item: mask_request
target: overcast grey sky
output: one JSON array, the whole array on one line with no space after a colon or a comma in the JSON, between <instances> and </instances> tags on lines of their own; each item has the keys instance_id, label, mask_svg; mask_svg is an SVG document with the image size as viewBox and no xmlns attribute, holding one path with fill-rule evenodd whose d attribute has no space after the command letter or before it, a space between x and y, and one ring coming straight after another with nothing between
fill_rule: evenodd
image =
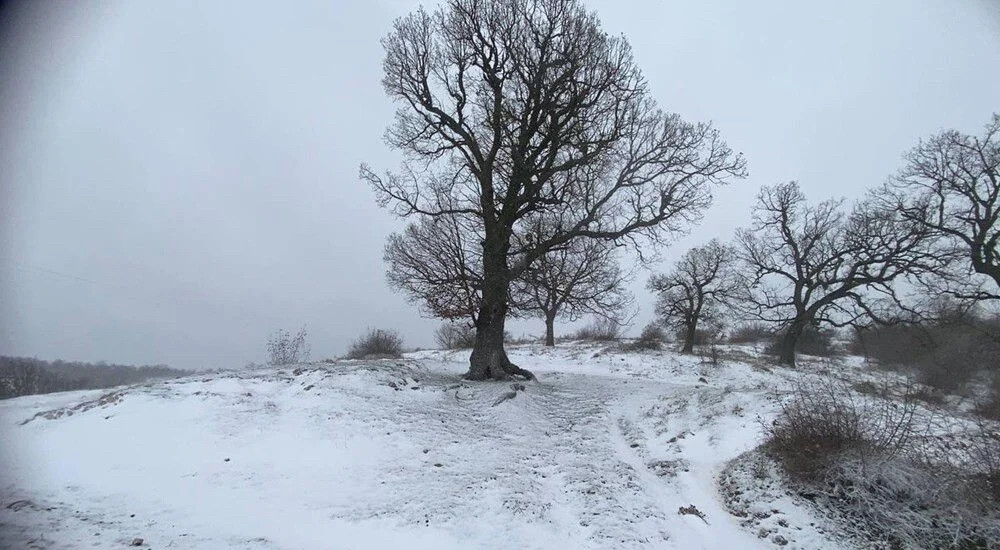
<instances>
[{"instance_id":1,"label":"overcast grey sky","mask_svg":"<svg viewBox=\"0 0 1000 550\"><path fill-rule=\"evenodd\" d=\"M308 325L314 358L338 355L365 326L397 328L411 345L431 345L434 323L385 286L382 248L385 236L401 224L376 207L372 193L356 177L360 161L388 169L398 160L380 139L394 109L379 86L382 52L378 39L417 1L324 1L284 2L33 2L5 10L0 47L0 354L131 363L164 363L183 368L232 367L264 359L264 342L271 331ZM900 155L922 137L948 126L976 133L1000 104L1000 3L992 0L855 0L835 2L708 0L593 0L607 31L626 35L662 107L692 120L713 120L728 141L748 158L750 178L719 191L705 222L664 255L665 264L688 247L718 236L727 238L747 217L758 186L797 178L811 198L858 195L898 168ZM634 284L643 308L637 325L651 317L650 297L642 289L647 273ZM540 331L541 322L517 322L512 332Z\"/></svg>"}]
</instances>

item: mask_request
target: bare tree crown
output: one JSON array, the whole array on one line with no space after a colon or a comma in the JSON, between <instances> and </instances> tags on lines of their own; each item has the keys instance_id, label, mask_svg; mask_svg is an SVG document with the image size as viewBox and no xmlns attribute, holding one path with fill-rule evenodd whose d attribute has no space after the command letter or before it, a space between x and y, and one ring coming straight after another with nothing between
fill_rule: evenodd
<instances>
[{"instance_id":1,"label":"bare tree crown","mask_svg":"<svg viewBox=\"0 0 1000 550\"><path fill-rule=\"evenodd\" d=\"M697 219L711 197L708 184L745 174L744 159L734 154L709 124L691 124L657 109L625 39L601 32L597 19L576 0L452 0L431 14L421 9L398 20L385 40L384 83L387 94L401 105L386 140L407 157L399 171L380 175L363 165L361 176L372 184L382 205L391 205L398 215L469 216L479 219L486 235L498 234L497 247L526 258L512 269L522 269L549 249L579 237L618 239L644 236L657 242L664 227L676 230ZM507 242L526 231L518 222L541 214L550 219L547 232L512 250Z\"/></svg>"},{"instance_id":2,"label":"bare tree crown","mask_svg":"<svg viewBox=\"0 0 1000 550\"><path fill-rule=\"evenodd\" d=\"M362 164L360 176L372 186L380 203L400 216L460 220L460 234L474 236L459 247L482 262L476 316L477 340L470 358L469 379L533 376L510 362L503 348L503 327L510 310L511 284L544 255L582 238L612 241L655 245L698 220L711 201L711 187L745 175L745 160L733 152L710 124L689 123L658 108L624 38L603 32L595 15L584 8L580 0L449 0L432 12L421 9L397 20L383 42L386 53L383 65L385 93L400 106L386 134L387 143L403 152L404 160L398 171L381 174ZM414 273L419 273L402 252L416 236L406 234L389 249ZM463 308L434 296L425 302L431 310L451 315ZM413 231L432 229L417 223Z\"/></svg>"},{"instance_id":3,"label":"bare tree crown","mask_svg":"<svg viewBox=\"0 0 1000 550\"><path fill-rule=\"evenodd\" d=\"M602 318L620 321L633 302L625 287L632 274L620 268L614 245L602 241L586 239L575 241L569 245L551 251L532 264L513 285L514 307L522 311L535 311L546 315L561 316L574 321L587 314Z\"/></svg>"},{"instance_id":4,"label":"bare tree crown","mask_svg":"<svg viewBox=\"0 0 1000 550\"><path fill-rule=\"evenodd\" d=\"M715 309L727 301L736 292L737 284L733 264L735 253L730 247L714 239L705 245L688 250L674 265L670 272L652 276L647 287L657 294L657 314L669 324L680 328L695 324L702 318L707 318L710 309Z\"/></svg>"},{"instance_id":5,"label":"bare tree crown","mask_svg":"<svg viewBox=\"0 0 1000 550\"><path fill-rule=\"evenodd\" d=\"M937 260L931 250L928 230L868 201L860 202L847 212L843 200L828 200L810 206L796 182L762 188L754 211L752 227L737 231L737 253L745 266L743 271L744 297L749 313L762 320L784 324L795 323L825 323L842 326L877 313L871 308L877 298L884 298L898 304L892 282L898 278L924 272L932 268Z\"/></svg>"},{"instance_id":6,"label":"bare tree crown","mask_svg":"<svg viewBox=\"0 0 1000 550\"><path fill-rule=\"evenodd\" d=\"M408 225L402 233L390 235L385 247L384 259L388 267L386 275L391 286L402 290L410 300L421 304L424 313L432 317L453 320L463 319L475 322L480 304L483 280L481 239L468 219L458 216L443 217L426 217Z\"/></svg>"},{"instance_id":7,"label":"bare tree crown","mask_svg":"<svg viewBox=\"0 0 1000 550\"><path fill-rule=\"evenodd\" d=\"M953 130L945 131L921 142L905 156L905 165L877 194L881 201L904 218L925 227L935 235L938 255L958 261L949 263L950 269L941 271L945 290L961 296L1000 299L1000 158L1000 114L994 114L981 136L972 136ZM969 288L970 272L986 276L993 284L992 289Z\"/></svg>"}]
</instances>

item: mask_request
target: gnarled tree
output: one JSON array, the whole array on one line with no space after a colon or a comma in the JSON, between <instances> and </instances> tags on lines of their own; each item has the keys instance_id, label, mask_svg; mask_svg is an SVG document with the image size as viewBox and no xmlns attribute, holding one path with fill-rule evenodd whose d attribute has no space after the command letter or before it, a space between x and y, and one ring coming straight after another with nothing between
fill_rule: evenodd
<instances>
[{"instance_id":1,"label":"gnarled tree","mask_svg":"<svg viewBox=\"0 0 1000 550\"><path fill-rule=\"evenodd\" d=\"M930 230L936 238L937 251L940 257L957 260L941 264L950 268L939 272L941 288L958 296L1000 299L1000 176L1000 114L994 114L982 137L967 135L954 130L944 131L920 143L905 156L905 165L881 190L877 197L901 216ZM968 288L973 272L991 280L990 289Z\"/></svg>"},{"instance_id":2,"label":"gnarled tree","mask_svg":"<svg viewBox=\"0 0 1000 550\"><path fill-rule=\"evenodd\" d=\"M509 309L510 285L533 263L552 249L582 238L654 243L698 220L711 198L710 185L744 173L743 157L734 154L709 124L691 124L658 109L624 39L603 33L595 15L586 11L579 0L450 0L431 14L421 9L397 20L383 43L386 51L383 84L387 94L401 105L387 134L388 143L405 153L400 170L382 175L362 165L361 177L372 185L380 203L399 215L444 219L458 217L475 224L480 240L481 297L476 316L477 337L466 376L472 380L532 375L510 362L503 348L504 325ZM545 232L533 233L538 218L545 218Z\"/></svg>"},{"instance_id":3,"label":"gnarled tree","mask_svg":"<svg viewBox=\"0 0 1000 550\"><path fill-rule=\"evenodd\" d=\"M902 218L869 202L858 203L848 213L842 200L828 200L810 206L797 184L792 182L762 189L754 209L752 227L738 230L736 252L744 265L741 270L742 302L745 311L761 320L779 324L782 329L777 351L780 363L794 366L796 345L804 330L811 325L847 326L863 319L881 318L875 305L886 300L899 305L893 281L911 275L918 275L936 266L937 258L933 253L928 230L922 225Z\"/></svg>"},{"instance_id":4,"label":"gnarled tree","mask_svg":"<svg viewBox=\"0 0 1000 550\"><path fill-rule=\"evenodd\" d=\"M700 320L716 318L727 300L733 296L737 289L737 281L732 265L736 255L731 248L714 239L707 244L687 251L668 274L653 275L648 284L648 288L657 293L656 313L669 325L684 332L682 352L692 353Z\"/></svg>"},{"instance_id":5,"label":"gnarled tree","mask_svg":"<svg viewBox=\"0 0 1000 550\"><path fill-rule=\"evenodd\" d=\"M568 244L550 251L536 260L513 284L514 306L520 311L540 313L546 322L545 346L554 346L554 321L561 316L573 322L587 313L599 318L619 321L633 301L625 286L631 275L620 268L614 247L610 242L590 239L576 239Z\"/></svg>"}]
</instances>

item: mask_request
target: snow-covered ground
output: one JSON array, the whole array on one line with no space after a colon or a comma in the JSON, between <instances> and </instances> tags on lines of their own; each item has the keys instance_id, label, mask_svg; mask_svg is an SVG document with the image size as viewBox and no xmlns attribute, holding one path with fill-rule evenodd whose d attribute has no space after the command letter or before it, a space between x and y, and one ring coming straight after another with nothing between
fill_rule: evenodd
<instances>
[{"instance_id":1,"label":"snow-covered ground","mask_svg":"<svg viewBox=\"0 0 1000 550\"><path fill-rule=\"evenodd\" d=\"M762 421L776 413L776 390L804 371L772 373L749 353L713 365L671 352L624 353L586 344L570 344L551 349L525 345L509 350L514 361L539 375L512 399L493 404L512 389L510 383L469 383L459 379L467 364L467 352L417 351L404 359L303 365L298 367L205 375L106 392L73 392L0 401L0 548L119 548L141 537L143 547L196 549L435 548L642 548L845 548L803 504L779 492L732 515L731 476L767 467L749 467L736 459L759 444Z\"/></svg>"}]
</instances>

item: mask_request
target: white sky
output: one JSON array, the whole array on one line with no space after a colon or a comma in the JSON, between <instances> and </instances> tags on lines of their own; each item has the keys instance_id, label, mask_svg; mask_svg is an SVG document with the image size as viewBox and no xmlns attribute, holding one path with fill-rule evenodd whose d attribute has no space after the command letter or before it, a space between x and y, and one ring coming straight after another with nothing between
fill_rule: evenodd
<instances>
[{"instance_id":1,"label":"white sky","mask_svg":"<svg viewBox=\"0 0 1000 550\"><path fill-rule=\"evenodd\" d=\"M356 178L360 161L391 169L398 158L380 139L394 109L380 87L382 50L378 42L394 19L417 5L409 1L223 2L122 2L23 3L0 14L0 354L128 363L164 363L183 368L231 367L265 359L264 342L273 330L308 325L314 358L339 355L365 327L398 328L410 345L431 345L435 325L386 286L381 252L386 235L402 224L376 206L371 191ZM716 204L701 225L664 255L664 267L686 248L716 236L727 238L745 221L758 186L797 178L812 199L859 195L899 167L900 155L922 137L947 127L978 133L1000 101L1000 3L984 0L858 0L818 3L796 1L594 0L592 4L609 32L626 34L661 106L692 120L713 120L730 144L748 158L750 178L718 191ZM642 308L637 327L651 318L651 298L643 289L647 272L634 285ZM540 333L542 323L518 321L511 331Z\"/></svg>"}]
</instances>

